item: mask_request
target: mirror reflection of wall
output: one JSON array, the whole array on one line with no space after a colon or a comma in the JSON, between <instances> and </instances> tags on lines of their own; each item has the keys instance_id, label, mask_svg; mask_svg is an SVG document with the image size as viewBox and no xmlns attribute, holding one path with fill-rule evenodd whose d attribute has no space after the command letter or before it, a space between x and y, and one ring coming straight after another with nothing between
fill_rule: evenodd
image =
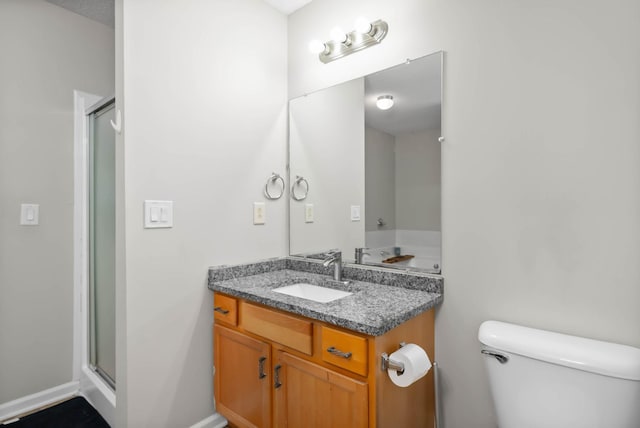
<instances>
[{"instance_id":1,"label":"mirror reflection of wall","mask_svg":"<svg viewBox=\"0 0 640 428\"><path fill-rule=\"evenodd\" d=\"M298 201L290 198L290 254L307 255L335 248L342 250L344 260L353 260L355 247L368 247L363 259L364 264L382 264L389 267L419 269L434 273L440 273L440 146L442 53L439 52L416 60L298 98L290 100L290 184L302 175L309 183L309 193L305 200ZM375 103L380 96L393 96L393 107L380 110ZM361 220L353 220L351 210L353 206L360 207ZM404 260L389 262L399 252Z\"/></svg>"},{"instance_id":2,"label":"mirror reflection of wall","mask_svg":"<svg viewBox=\"0 0 640 428\"><path fill-rule=\"evenodd\" d=\"M317 92L290 101L290 148L289 152L290 170L290 183L294 183L297 177L304 177L309 186L306 198L299 200L290 199L290 254L310 253L336 248L342 249L345 258L351 258L355 247L364 246L364 221L351 221L350 206L358 206L364 213L364 112L363 108L364 90L364 80L360 78ZM306 185L296 189L296 194L300 197L305 195Z\"/></svg>"},{"instance_id":3,"label":"mirror reflection of wall","mask_svg":"<svg viewBox=\"0 0 640 428\"><path fill-rule=\"evenodd\" d=\"M364 261L371 263L398 260L397 255L405 256L393 263L398 267L414 267L436 272L440 271L440 211L440 167L441 79L441 57L436 54L365 77L365 131L366 235L365 244L368 248ZM393 106L388 109L381 109L375 104L379 97L393 97Z\"/></svg>"}]
</instances>

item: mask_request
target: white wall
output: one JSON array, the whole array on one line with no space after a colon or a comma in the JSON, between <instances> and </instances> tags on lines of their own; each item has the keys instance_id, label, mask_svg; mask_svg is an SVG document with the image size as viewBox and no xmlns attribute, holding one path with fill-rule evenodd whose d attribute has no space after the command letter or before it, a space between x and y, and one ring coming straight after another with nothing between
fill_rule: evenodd
<instances>
[{"instance_id":1,"label":"white wall","mask_svg":"<svg viewBox=\"0 0 640 428\"><path fill-rule=\"evenodd\" d=\"M441 143L437 140L440 136L440 129L430 129L420 132L400 134L395 137L396 152L395 159L396 178L395 182L396 206L396 228L402 230L441 231Z\"/></svg>"},{"instance_id":2,"label":"white wall","mask_svg":"<svg viewBox=\"0 0 640 428\"><path fill-rule=\"evenodd\" d=\"M0 4L0 51L2 55L0 76L0 404L72 381L73 324L73 89L110 96L114 90L114 30L41 0L3 0ZM40 203L40 226L19 226L20 203Z\"/></svg>"},{"instance_id":3,"label":"white wall","mask_svg":"<svg viewBox=\"0 0 640 428\"><path fill-rule=\"evenodd\" d=\"M366 210L365 221L366 231L384 231L396 229L396 194L395 137L370 127L365 127L365 192ZM381 227L377 225L378 218L382 218L386 224Z\"/></svg>"},{"instance_id":4,"label":"white wall","mask_svg":"<svg viewBox=\"0 0 640 428\"><path fill-rule=\"evenodd\" d=\"M224 2L135 0L122 2L121 19L123 38L122 80L117 88L124 91L124 172L126 231L126 287L120 282L118 290L126 290L126 297L118 299L119 311L126 305L125 348L125 355L117 356L127 367L118 366L118 420L121 427L187 427L213 414L212 365L212 294L206 287L207 268L212 265L242 262L287 254L286 198L267 202L261 191L273 171L286 175L286 108L287 104L286 17L259 0L237 0ZM174 200L174 228L158 230L142 229L144 199ZM252 224L253 201L266 201L266 224L257 227Z\"/></svg>"},{"instance_id":5,"label":"white wall","mask_svg":"<svg viewBox=\"0 0 640 428\"><path fill-rule=\"evenodd\" d=\"M351 206L360 206L362 219L365 215L364 182L365 178L364 161L365 142L364 119L364 79L358 79L290 101L289 150L291 179L301 176L308 180L309 192L303 201L290 201L290 253L295 254L317 252L335 248L342 249L343 257L350 258L355 248L364 246L364 221L351 221ZM308 204L313 205L313 222L306 222L305 210ZM296 190L296 196L302 197L307 185L302 183Z\"/></svg>"},{"instance_id":6,"label":"white wall","mask_svg":"<svg viewBox=\"0 0 640 428\"><path fill-rule=\"evenodd\" d=\"M115 261L116 269L116 378L117 389L116 398L117 403L115 415L116 421L115 425L119 428L126 428L129 408L128 393L128 375L127 352L128 348L127 331L127 311L126 264L126 235L125 184L125 147L124 143L125 125L122 123L123 130L116 134L115 166L116 170L115 176L116 230L116 257ZM123 0L115 0L114 4L115 36L115 80L116 110L124 111L125 98L124 91L124 51Z\"/></svg>"},{"instance_id":7,"label":"white wall","mask_svg":"<svg viewBox=\"0 0 640 428\"><path fill-rule=\"evenodd\" d=\"M640 28L637 24L640 6L636 0L540 2L465 2L457 0L381 0L363 1L316 0L289 18L289 91L293 96L379 70L404 60L443 49L445 54L443 114L442 215L445 298L436 318L436 356L442 370L445 427L450 428L495 427L495 419L477 339L477 329L482 320L494 318L589 337L640 346L640 286L640 144L640 128L636 125L640 112ZM325 66L305 49L310 38L323 37L336 24L348 29L357 15L388 20L389 34L382 44Z\"/></svg>"}]
</instances>

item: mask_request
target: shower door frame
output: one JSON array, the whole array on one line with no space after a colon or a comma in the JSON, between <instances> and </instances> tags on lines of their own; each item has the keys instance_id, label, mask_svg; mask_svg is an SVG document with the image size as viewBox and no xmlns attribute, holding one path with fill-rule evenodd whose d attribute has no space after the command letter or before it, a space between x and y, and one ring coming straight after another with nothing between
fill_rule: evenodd
<instances>
[{"instance_id":1,"label":"shower door frame","mask_svg":"<svg viewBox=\"0 0 640 428\"><path fill-rule=\"evenodd\" d=\"M99 375L90 366L90 316L89 253L89 139L90 135L89 114L114 100L114 96L106 97L75 90L74 95L74 339L73 362L73 380L78 382L78 393L86 398L99 412L111 426L115 426L115 415L116 397L115 390Z\"/></svg>"}]
</instances>

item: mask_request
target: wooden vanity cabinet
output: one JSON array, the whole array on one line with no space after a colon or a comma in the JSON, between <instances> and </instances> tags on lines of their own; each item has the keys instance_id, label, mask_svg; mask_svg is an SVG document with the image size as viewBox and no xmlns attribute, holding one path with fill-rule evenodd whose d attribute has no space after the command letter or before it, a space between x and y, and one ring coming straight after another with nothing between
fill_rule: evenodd
<instances>
[{"instance_id":1,"label":"wooden vanity cabinet","mask_svg":"<svg viewBox=\"0 0 640 428\"><path fill-rule=\"evenodd\" d=\"M231 427L284 428L331 428L338 427L361 428L369 427L390 428L433 428L435 406L432 371L408 388L396 387L380 367L380 355L384 352L390 354L398 349L400 342L414 343L424 348L430 356L434 355L433 340L433 309L410 320L381 336L373 337L215 292L214 307L235 308L235 315L224 314L216 315L214 329L214 388L217 411L227 418Z\"/></svg>"},{"instance_id":2,"label":"wooden vanity cabinet","mask_svg":"<svg viewBox=\"0 0 640 428\"><path fill-rule=\"evenodd\" d=\"M368 424L368 387L367 383L337 373L333 371L282 351L277 351L276 363L280 386L274 389L274 419L276 427L334 427L367 428Z\"/></svg>"},{"instance_id":3,"label":"wooden vanity cabinet","mask_svg":"<svg viewBox=\"0 0 640 428\"><path fill-rule=\"evenodd\" d=\"M215 385L217 410L240 426L254 426L267 428L271 426L271 394L270 345L266 343L225 327L216 326L214 330L214 350L219 350L215 355Z\"/></svg>"}]
</instances>

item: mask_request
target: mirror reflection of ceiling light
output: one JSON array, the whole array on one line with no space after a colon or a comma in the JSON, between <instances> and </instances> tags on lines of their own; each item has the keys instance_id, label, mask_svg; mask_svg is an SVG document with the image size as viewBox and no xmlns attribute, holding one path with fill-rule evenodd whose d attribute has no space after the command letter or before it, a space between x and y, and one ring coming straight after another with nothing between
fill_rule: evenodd
<instances>
[{"instance_id":1,"label":"mirror reflection of ceiling light","mask_svg":"<svg viewBox=\"0 0 640 428\"><path fill-rule=\"evenodd\" d=\"M327 63L380 43L385 38L388 31L388 25L385 21L379 20L370 23L366 18L361 17L356 20L356 29L350 32L346 33L338 27L333 28L330 33L331 39L323 43L318 40L312 40L309 44L309 49L313 54L318 54L321 62Z\"/></svg>"},{"instance_id":2,"label":"mirror reflection of ceiling light","mask_svg":"<svg viewBox=\"0 0 640 428\"><path fill-rule=\"evenodd\" d=\"M394 104L394 101L393 96L389 95L382 95L377 98L376 105L380 110L386 110L390 109Z\"/></svg>"}]
</instances>

